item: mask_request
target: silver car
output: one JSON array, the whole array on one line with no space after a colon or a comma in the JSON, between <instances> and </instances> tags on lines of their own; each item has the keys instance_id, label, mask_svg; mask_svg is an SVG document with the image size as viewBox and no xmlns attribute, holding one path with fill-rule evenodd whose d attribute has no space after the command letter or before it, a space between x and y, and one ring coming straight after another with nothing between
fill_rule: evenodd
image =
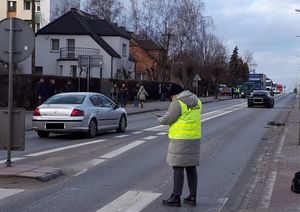
<instances>
[{"instance_id":1,"label":"silver car","mask_svg":"<svg viewBox=\"0 0 300 212\"><path fill-rule=\"evenodd\" d=\"M32 122L33 124L33 128L37 133L39 137L48 137L51 132L59 133L82 132L86 133L88 137L95 137L99 131L117 130L117 132L125 132L127 125L127 115L125 110L114 103L114 102L104 95L99 93L85 92L75 92L71 93L63 93L55 95L34 110Z\"/></svg>"}]
</instances>

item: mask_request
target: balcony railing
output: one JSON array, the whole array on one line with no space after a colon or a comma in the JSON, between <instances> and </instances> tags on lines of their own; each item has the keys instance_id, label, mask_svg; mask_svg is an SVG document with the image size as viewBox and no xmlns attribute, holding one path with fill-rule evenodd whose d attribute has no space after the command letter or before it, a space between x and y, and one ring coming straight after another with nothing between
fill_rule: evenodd
<instances>
[{"instance_id":1,"label":"balcony railing","mask_svg":"<svg viewBox=\"0 0 300 212\"><path fill-rule=\"evenodd\" d=\"M65 48L60 48L60 59L68 59L66 60L73 59L78 59L78 56L81 55L100 55L100 50L98 49L87 48L83 48L77 47L73 48L67 47L63 47Z\"/></svg>"}]
</instances>

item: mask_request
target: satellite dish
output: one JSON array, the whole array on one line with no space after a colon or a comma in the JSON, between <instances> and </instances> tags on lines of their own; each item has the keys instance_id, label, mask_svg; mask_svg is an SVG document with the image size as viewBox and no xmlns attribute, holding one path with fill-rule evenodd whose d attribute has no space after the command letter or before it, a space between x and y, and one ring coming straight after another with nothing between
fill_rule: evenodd
<instances>
[{"instance_id":1,"label":"satellite dish","mask_svg":"<svg viewBox=\"0 0 300 212\"><path fill-rule=\"evenodd\" d=\"M17 18L13 18L13 27L14 31L13 38L13 50L14 52L13 57L14 63L19 63L23 61L31 55L34 48L35 42L35 36L33 31L29 25L23 20ZM2 41L0 43L0 60L9 63L9 55L10 25L10 18L7 18L1 21L0 22L0 36Z\"/></svg>"}]
</instances>

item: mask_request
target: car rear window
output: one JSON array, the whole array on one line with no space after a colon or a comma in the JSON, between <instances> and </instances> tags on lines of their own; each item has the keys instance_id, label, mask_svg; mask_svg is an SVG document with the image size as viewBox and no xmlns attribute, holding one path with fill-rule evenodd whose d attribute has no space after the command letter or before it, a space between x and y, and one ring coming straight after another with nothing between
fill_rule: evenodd
<instances>
[{"instance_id":1,"label":"car rear window","mask_svg":"<svg viewBox=\"0 0 300 212\"><path fill-rule=\"evenodd\" d=\"M44 103L47 104L81 104L83 103L86 96L84 95L60 95L62 96L57 95L59 96L54 96L49 99Z\"/></svg>"}]
</instances>

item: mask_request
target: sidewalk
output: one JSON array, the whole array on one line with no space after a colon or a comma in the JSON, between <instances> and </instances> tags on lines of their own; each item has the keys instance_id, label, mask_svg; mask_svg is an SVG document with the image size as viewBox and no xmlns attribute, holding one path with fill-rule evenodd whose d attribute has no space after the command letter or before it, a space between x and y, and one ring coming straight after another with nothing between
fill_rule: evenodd
<instances>
[{"instance_id":1,"label":"sidewalk","mask_svg":"<svg viewBox=\"0 0 300 212\"><path fill-rule=\"evenodd\" d=\"M264 153L261 158L257 159L257 163L254 169L256 174L251 185L249 187L244 195L243 200L239 208L239 211L246 212L254 211L263 212L291 212L300 211L300 195L291 191L291 185L295 172L300 171L300 143L299 134L300 130L299 121L300 116L299 103L299 96L297 96L295 105L290 105L294 108L284 116L283 116L281 120L276 120L280 123L285 123L285 126L269 126L271 132L267 138L268 142L264 149Z\"/></svg>"},{"instance_id":2,"label":"sidewalk","mask_svg":"<svg viewBox=\"0 0 300 212\"><path fill-rule=\"evenodd\" d=\"M125 108L126 110L128 115L130 115L148 112L163 110L167 110L170 103L170 101L154 101L152 102L147 102L144 104L144 108L136 108L132 105L134 104L130 104ZM203 102L201 103L206 103L231 99L231 96L220 96L216 99L215 97L209 97L201 98L199 99ZM25 118L25 127L26 131L31 130L32 130L32 111L26 111Z\"/></svg>"}]
</instances>

